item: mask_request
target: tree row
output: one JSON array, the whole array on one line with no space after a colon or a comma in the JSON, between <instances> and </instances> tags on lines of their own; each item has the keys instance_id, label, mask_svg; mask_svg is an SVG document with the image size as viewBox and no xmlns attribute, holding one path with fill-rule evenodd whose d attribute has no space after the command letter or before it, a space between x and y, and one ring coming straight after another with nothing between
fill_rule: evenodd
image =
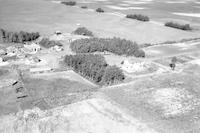
<instances>
[{"instance_id":1,"label":"tree row","mask_svg":"<svg viewBox=\"0 0 200 133\"><path fill-rule=\"evenodd\" d=\"M137 43L124 39L122 39L114 37L115 38L93 38L81 39L73 41L70 45L71 50L77 53L91 53L99 51L97 52L102 52L106 51L111 52L118 55L134 56L137 57L145 57L145 52L138 47Z\"/></svg>"},{"instance_id":2,"label":"tree row","mask_svg":"<svg viewBox=\"0 0 200 133\"><path fill-rule=\"evenodd\" d=\"M17 32L12 32L2 29L0 29L0 40L4 42L11 43L22 43L27 41L31 41L35 40L40 37L40 34L37 32L33 32L31 33L23 31Z\"/></svg>"}]
</instances>

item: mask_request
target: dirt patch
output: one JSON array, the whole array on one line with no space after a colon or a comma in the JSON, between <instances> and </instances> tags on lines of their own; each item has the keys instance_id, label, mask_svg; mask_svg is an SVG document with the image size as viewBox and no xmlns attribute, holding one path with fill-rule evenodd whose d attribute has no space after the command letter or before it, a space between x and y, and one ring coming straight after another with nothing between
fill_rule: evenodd
<instances>
[{"instance_id":1,"label":"dirt patch","mask_svg":"<svg viewBox=\"0 0 200 133\"><path fill-rule=\"evenodd\" d=\"M200 99L196 98L195 95L194 95L190 93L186 90L183 88L165 88L157 90L151 94L153 96L151 96L152 98L147 102L150 104L155 107L160 108L165 118L166 117L172 117L181 115L189 112L193 110L199 105L200 105Z\"/></svg>"},{"instance_id":2,"label":"dirt patch","mask_svg":"<svg viewBox=\"0 0 200 133\"><path fill-rule=\"evenodd\" d=\"M108 101L100 99L89 99L91 100L86 100L78 103L72 104L68 106L64 106L50 110L42 111L37 108L30 110L23 111L16 114L12 114L7 116L0 117L0 123L1 121L0 130L1 133L25 133L29 132L34 133L53 133L58 132L65 133L63 132L76 133L89 133L87 132L94 133L121 133L125 131L128 133L156 133L154 130L148 127L143 123L136 119L135 119L125 112L116 106L112 104Z\"/></svg>"}]
</instances>

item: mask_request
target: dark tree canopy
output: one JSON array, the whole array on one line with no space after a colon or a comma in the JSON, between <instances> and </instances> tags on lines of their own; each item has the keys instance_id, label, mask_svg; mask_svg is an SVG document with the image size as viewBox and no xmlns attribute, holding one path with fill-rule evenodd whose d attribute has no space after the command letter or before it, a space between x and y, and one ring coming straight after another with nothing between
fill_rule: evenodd
<instances>
[{"instance_id":1,"label":"dark tree canopy","mask_svg":"<svg viewBox=\"0 0 200 133\"><path fill-rule=\"evenodd\" d=\"M104 57L100 55L87 54L78 54L76 55L66 55L64 61L67 66L71 68L75 71L88 78L92 80L96 83L103 84L110 84L125 80L124 79L124 75L120 69L115 66L116 67L112 67L108 66L106 62ZM108 76L109 74L110 76L110 77ZM107 80L108 78L108 82Z\"/></svg>"},{"instance_id":2,"label":"dark tree canopy","mask_svg":"<svg viewBox=\"0 0 200 133\"><path fill-rule=\"evenodd\" d=\"M103 83L109 85L109 84L113 84L113 83L122 81L126 78L125 77L121 69L120 69L116 66L108 66L105 70L105 72L103 76L102 81Z\"/></svg>"},{"instance_id":3,"label":"dark tree canopy","mask_svg":"<svg viewBox=\"0 0 200 133\"><path fill-rule=\"evenodd\" d=\"M76 4L76 2L74 1L68 1L66 2L62 2L60 3L68 6L75 6Z\"/></svg>"},{"instance_id":4,"label":"dark tree canopy","mask_svg":"<svg viewBox=\"0 0 200 133\"><path fill-rule=\"evenodd\" d=\"M77 28L74 32L73 30L73 34L80 35L89 36L93 36L93 33L86 28L84 27L81 27Z\"/></svg>"},{"instance_id":5,"label":"dark tree canopy","mask_svg":"<svg viewBox=\"0 0 200 133\"><path fill-rule=\"evenodd\" d=\"M125 17L127 18L134 19L141 21L145 21L143 22L148 21L150 20L148 16L146 16L139 14L129 14Z\"/></svg>"},{"instance_id":6,"label":"dark tree canopy","mask_svg":"<svg viewBox=\"0 0 200 133\"><path fill-rule=\"evenodd\" d=\"M180 24L173 22L167 22L166 21L165 26L174 28L184 30L192 30L192 29L189 24Z\"/></svg>"},{"instance_id":7,"label":"dark tree canopy","mask_svg":"<svg viewBox=\"0 0 200 133\"><path fill-rule=\"evenodd\" d=\"M0 29L0 38L1 38L0 40L4 42L11 43L21 43L29 41L31 41L35 40L40 37L40 34L38 32L34 32L28 33L30 32L20 31L19 33L17 32L13 32L7 31L3 29Z\"/></svg>"},{"instance_id":8,"label":"dark tree canopy","mask_svg":"<svg viewBox=\"0 0 200 133\"><path fill-rule=\"evenodd\" d=\"M96 11L97 12L101 13L106 12L101 8L97 8Z\"/></svg>"},{"instance_id":9,"label":"dark tree canopy","mask_svg":"<svg viewBox=\"0 0 200 133\"><path fill-rule=\"evenodd\" d=\"M56 45L61 46L63 45L60 43L61 42L49 40L48 38L44 38L38 43L45 48L50 48L56 46Z\"/></svg>"},{"instance_id":10,"label":"dark tree canopy","mask_svg":"<svg viewBox=\"0 0 200 133\"><path fill-rule=\"evenodd\" d=\"M70 47L72 50L73 51L77 53L91 53L99 51L97 52L102 52L106 51L111 52L118 55L134 56L139 57L145 57L145 52L138 47L137 43L132 43L134 42L125 39L115 38L90 38L86 39L82 39L76 40L71 43Z\"/></svg>"}]
</instances>

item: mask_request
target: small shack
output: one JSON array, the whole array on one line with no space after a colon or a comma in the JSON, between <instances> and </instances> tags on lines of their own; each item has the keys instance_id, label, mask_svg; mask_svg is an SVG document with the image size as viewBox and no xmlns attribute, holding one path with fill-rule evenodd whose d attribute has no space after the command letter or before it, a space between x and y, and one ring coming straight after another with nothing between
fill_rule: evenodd
<instances>
[{"instance_id":1,"label":"small shack","mask_svg":"<svg viewBox=\"0 0 200 133\"><path fill-rule=\"evenodd\" d=\"M60 31L55 31L56 36L57 35L61 35L63 33Z\"/></svg>"}]
</instances>

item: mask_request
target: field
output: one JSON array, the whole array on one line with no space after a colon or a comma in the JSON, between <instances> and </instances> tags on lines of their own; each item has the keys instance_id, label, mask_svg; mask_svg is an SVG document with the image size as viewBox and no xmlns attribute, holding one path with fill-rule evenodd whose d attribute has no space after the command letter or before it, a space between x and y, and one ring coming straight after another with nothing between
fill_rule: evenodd
<instances>
[{"instance_id":1,"label":"field","mask_svg":"<svg viewBox=\"0 0 200 133\"><path fill-rule=\"evenodd\" d=\"M58 72L59 73L53 72L55 73L32 74L24 73L24 77L20 81L20 79L18 75L15 71L11 73L10 72L10 76L3 76L2 79L0 95L1 95L0 109L1 111L0 115L1 115L26 109L29 109L36 106L40 108L41 109L47 109L76 102L81 100L89 98L92 93L96 91L97 86L92 83L91 83L77 74L71 71L66 72L62 72L63 76ZM2 100L2 99L6 99L7 100Z\"/></svg>"},{"instance_id":2,"label":"field","mask_svg":"<svg viewBox=\"0 0 200 133\"><path fill-rule=\"evenodd\" d=\"M200 122L199 115L200 101L199 94L200 90L199 89L200 84L199 79L199 66L189 66L185 72L187 73L171 74L165 74L157 76L145 78L139 80L135 82L120 86L104 88L103 92L110 98L118 103L123 107L128 108L130 112L134 117L139 119L148 124L149 127L151 127L157 131L164 133L188 133L192 132L197 133L199 132L199 120ZM195 74L191 73L190 72L194 72Z\"/></svg>"},{"instance_id":3,"label":"field","mask_svg":"<svg viewBox=\"0 0 200 133\"><path fill-rule=\"evenodd\" d=\"M121 17L115 15L116 10L106 10L106 13L99 14L93 11L89 10L85 10L77 7L69 7L64 5L49 1L39 0L35 1L29 0L17 0L19 1L11 0L1 0L0 11L0 27L3 28L14 31L24 30L27 31L38 31L44 35L50 34L57 30L64 32L71 32L79 26L84 26L89 28L96 36L105 37L111 37L115 36L123 38L126 38L139 43L154 43L163 42L167 41L180 40L184 38L192 38L199 37L198 35L199 31L197 30L191 32L187 32L171 28L166 27L159 25L156 19L153 14L158 13L159 20L161 16L166 13L165 9L160 15L160 10L154 10L161 6L162 4L157 3L153 4L148 4L149 8L155 4L156 7L152 7L153 10L146 10L142 11L134 10L127 10L126 14L129 12L140 13L144 12L156 21L152 20L153 22L144 23L133 20L131 20ZM96 8L92 6L92 5L101 6L112 4L112 1L98 1L100 2L95 2L91 5L91 8ZM113 1L113 4L120 3L120 1ZM81 1L77 3L81 5ZM126 2L126 4L132 4ZM167 18L164 15L163 18ZM90 3L88 6L90 7ZM98 26L96 25L98 22Z\"/></svg>"},{"instance_id":4,"label":"field","mask_svg":"<svg viewBox=\"0 0 200 133\"><path fill-rule=\"evenodd\" d=\"M41 111L40 109L36 108L32 110L27 110L24 112L20 112L16 114L11 114L5 117L0 117L0 123L1 121L0 130L1 133L25 133L29 132L46 133L53 133L57 132L62 133L67 132L71 133L80 132L93 132L97 133L108 132L120 133L124 131L127 133L137 132L138 133L157 133L152 129L151 129L141 122L126 114L125 111L120 109L120 108L108 101L100 99L91 99L72 104L68 106L63 106L49 110L45 111Z\"/></svg>"},{"instance_id":5,"label":"field","mask_svg":"<svg viewBox=\"0 0 200 133\"><path fill-rule=\"evenodd\" d=\"M73 133L200 133L200 59L200 18L200 2L196 0L84 0L75 0L77 4L74 6L67 6L60 3L60 0L0 0L0 27L9 31L15 31L40 32L41 36L39 40L35 41L35 46L42 37L61 42L64 46L57 46L58 50L54 47L49 49L41 47L41 49L34 54L20 52L8 58L18 57L16 60L5 62L9 65L0 66L0 133L62 133L66 132ZM102 55L110 66L115 65L123 71L123 81L118 83L114 78L119 76L120 70L105 69L95 58L80 67L84 60L76 58L70 62L79 73L75 72L64 64L64 56L77 54L70 49L70 42L77 39L86 38L90 38L88 36L71 34L77 27L85 27L94 33L94 37L118 37L128 39L139 44L145 52L145 58L140 58L116 55L107 51L93 53ZM192 28L190 32L163 26L167 21L173 21L182 24L190 24ZM126 14L138 14L147 15L150 19L148 23L126 18ZM108 85L95 84L91 79L106 79L105 72L113 82ZM5 50L9 46L19 45L23 48L24 44L6 43L1 43L0 48ZM176 66L174 70L169 66L173 57L177 57ZM129 53L136 49L125 45ZM100 7L106 12L98 13L95 10ZM80 72L85 72L89 78L82 77ZM9 39L13 40L14 35L7 35ZM8 53L0 57L8 57L10 53L8 49ZM81 8L81 6L87 6L87 8ZM37 51L34 47L33 51Z\"/></svg>"}]
</instances>

